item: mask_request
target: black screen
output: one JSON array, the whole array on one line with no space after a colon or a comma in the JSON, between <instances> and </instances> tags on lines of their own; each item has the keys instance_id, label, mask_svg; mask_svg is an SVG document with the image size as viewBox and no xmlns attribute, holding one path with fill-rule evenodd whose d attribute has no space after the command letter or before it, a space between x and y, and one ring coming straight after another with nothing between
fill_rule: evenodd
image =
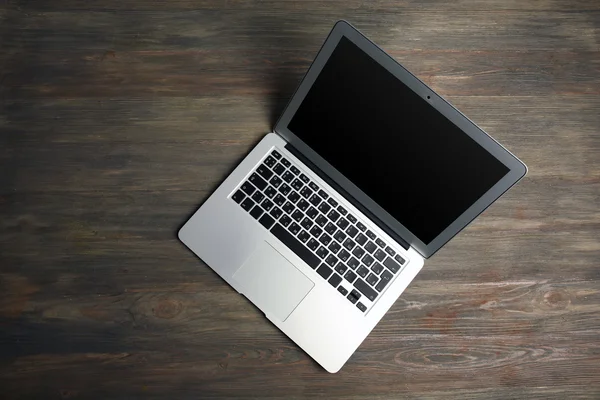
<instances>
[{"instance_id":1,"label":"black screen","mask_svg":"<svg viewBox=\"0 0 600 400\"><path fill-rule=\"evenodd\" d=\"M287 127L296 135L415 235L427 245L506 174L509 169L418 95L348 39L343 36Z\"/></svg>"}]
</instances>

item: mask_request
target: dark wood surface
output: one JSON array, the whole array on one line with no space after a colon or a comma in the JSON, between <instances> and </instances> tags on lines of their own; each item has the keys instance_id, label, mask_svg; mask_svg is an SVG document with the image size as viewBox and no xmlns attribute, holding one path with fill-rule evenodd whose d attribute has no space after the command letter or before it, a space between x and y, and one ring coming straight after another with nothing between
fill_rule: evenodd
<instances>
[{"instance_id":1,"label":"dark wood surface","mask_svg":"<svg viewBox=\"0 0 600 400\"><path fill-rule=\"evenodd\" d=\"M3 1L0 5L0 397L11 399L40 398L291 398L366 399L599 399L600 389L600 2L594 0L416 1L236 1L185 0ZM267 133L336 19L346 18L525 161L531 170L526 178L434 256L339 374L326 373L176 240L176 230L263 135Z\"/></svg>"}]
</instances>

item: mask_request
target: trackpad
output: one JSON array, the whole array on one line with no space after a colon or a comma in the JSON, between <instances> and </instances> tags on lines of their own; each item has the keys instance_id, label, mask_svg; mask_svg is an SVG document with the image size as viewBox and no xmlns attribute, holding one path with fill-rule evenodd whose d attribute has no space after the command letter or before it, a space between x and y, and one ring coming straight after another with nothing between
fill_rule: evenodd
<instances>
[{"instance_id":1,"label":"trackpad","mask_svg":"<svg viewBox=\"0 0 600 400\"><path fill-rule=\"evenodd\" d=\"M284 322L295 308L310 291L315 284L270 245L263 241L246 261L236 272L233 277L237 282L237 286L242 293L266 314L271 315Z\"/></svg>"}]
</instances>

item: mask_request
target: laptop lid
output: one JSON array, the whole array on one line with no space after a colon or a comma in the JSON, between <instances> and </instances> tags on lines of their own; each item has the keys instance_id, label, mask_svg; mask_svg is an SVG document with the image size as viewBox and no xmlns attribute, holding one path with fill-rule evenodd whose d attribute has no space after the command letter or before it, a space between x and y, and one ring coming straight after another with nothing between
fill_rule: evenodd
<instances>
[{"instance_id":1,"label":"laptop lid","mask_svg":"<svg viewBox=\"0 0 600 400\"><path fill-rule=\"evenodd\" d=\"M427 259L526 174L527 168L522 162L446 101L345 21L340 21L334 27L275 127L275 131L283 137L315 167L328 176L354 204L360 204L372 216L404 240Z\"/></svg>"}]
</instances>

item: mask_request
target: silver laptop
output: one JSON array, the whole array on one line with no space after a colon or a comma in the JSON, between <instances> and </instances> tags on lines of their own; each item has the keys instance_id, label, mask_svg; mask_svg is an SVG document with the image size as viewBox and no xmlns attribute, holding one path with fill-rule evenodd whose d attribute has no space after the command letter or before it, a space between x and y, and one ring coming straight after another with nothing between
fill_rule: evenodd
<instances>
[{"instance_id":1,"label":"silver laptop","mask_svg":"<svg viewBox=\"0 0 600 400\"><path fill-rule=\"evenodd\" d=\"M237 291L249 299L275 325L328 371L337 373L415 277L427 259L527 173L523 163L349 24L337 22L272 132L267 134L178 232L180 240Z\"/></svg>"}]
</instances>

